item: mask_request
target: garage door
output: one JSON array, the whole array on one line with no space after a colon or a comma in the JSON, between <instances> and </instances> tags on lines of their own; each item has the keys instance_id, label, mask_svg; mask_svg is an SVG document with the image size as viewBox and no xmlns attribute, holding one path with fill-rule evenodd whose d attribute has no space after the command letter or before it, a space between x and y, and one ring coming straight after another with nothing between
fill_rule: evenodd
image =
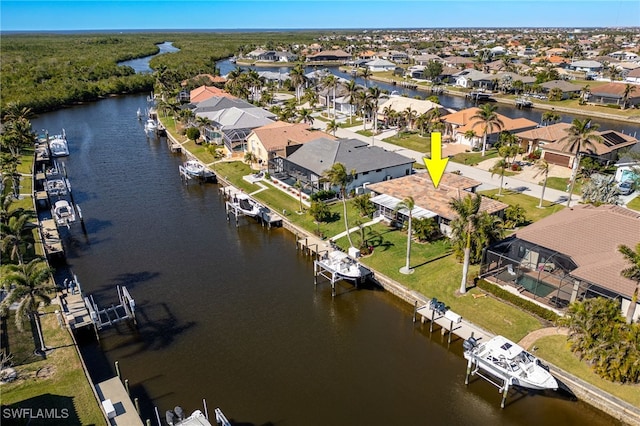
<instances>
[{"instance_id":1,"label":"garage door","mask_svg":"<svg viewBox=\"0 0 640 426\"><path fill-rule=\"evenodd\" d=\"M565 155L547 152L544 153L544 158L549 164L553 164L565 167L569 167L570 157Z\"/></svg>"}]
</instances>

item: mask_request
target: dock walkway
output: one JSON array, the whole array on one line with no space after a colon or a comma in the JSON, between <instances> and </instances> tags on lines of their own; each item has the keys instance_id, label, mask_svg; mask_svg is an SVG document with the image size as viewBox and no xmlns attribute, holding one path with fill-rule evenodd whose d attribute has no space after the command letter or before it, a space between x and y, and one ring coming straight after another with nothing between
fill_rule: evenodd
<instances>
[{"instance_id":1,"label":"dock walkway","mask_svg":"<svg viewBox=\"0 0 640 426\"><path fill-rule=\"evenodd\" d=\"M103 408L111 425L136 426L143 426L143 423L132 402L124 386L118 377L114 377L105 381L99 383L95 386Z\"/></svg>"}]
</instances>

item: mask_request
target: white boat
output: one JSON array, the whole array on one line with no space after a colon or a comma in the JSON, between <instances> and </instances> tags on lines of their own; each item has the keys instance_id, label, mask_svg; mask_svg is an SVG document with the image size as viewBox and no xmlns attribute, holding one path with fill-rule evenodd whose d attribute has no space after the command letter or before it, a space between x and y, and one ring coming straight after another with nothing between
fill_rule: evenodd
<instances>
[{"instance_id":1,"label":"white boat","mask_svg":"<svg viewBox=\"0 0 640 426\"><path fill-rule=\"evenodd\" d=\"M348 255L348 254L338 250L334 250L316 261L320 267L334 275L334 278L355 281L361 281L372 272L364 267L356 260Z\"/></svg>"},{"instance_id":2,"label":"white boat","mask_svg":"<svg viewBox=\"0 0 640 426\"><path fill-rule=\"evenodd\" d=\"M137 116L138 120L141 120L142 118L142 113L140 108L138 108L137 111Z\"/></svg>"},{"instance_id":3,"label":"white boat","mask_svg":"<svg viewBox=\"0 0 640 426\"><path fill-rule=\"evenodd\" d=\"M192 176L199 177L204 176L207 169L203 164L196 160L188 160L183 163L183 167L186 173Z\"/></svg>"},{"instance_id":4,"label":"white boat","mask_svg":"<svg viewBox=\"0 0 640 426\"><path fill-rule=\"evenodd\" d=\"M56 179L50 179L45 182L44 187L45 190L49 196L62 196L67 195L70 190L70 185L69 181L65 178L60 178Z\"/></svg>"},{"instance_id":5,"label":"white boat","mask_svg":"<svg viewBox=\"0 0 640 426\"><path fill-rule=\"evenodd\" d=\"M68 145L64 132L62 135L56 135L49 139L48 142L49 150L52 157L59 157L68 156L69 152Z\"/></svg>"},{"instance_id":6,"label":"white boat","mask_svg":"<svg viewBox=\"0 0 640 426\"><path fill-rule=\"evenodd\" d=\"M541 363L539 359L515 343L502 336L496 336L486 342L480 343L472 337L464 341L464 356L468 361L468 371L474 369L472 374L477 373L479 369L503 380L505 385L522 387L537 390L544 390L548 389L557 390L558 386L557 380L550 373L547 366Z\"/></svg>"},{"instance_id":7,"label":"white boat","mask_svg":"<svg viewBox=\"0 0 640 426\"><path fill-rule=\"evenodd\" d=\"M242 193L236 193L230 201L231 206L238 211L238 212L250 217L257 217L261 212L264 207L252 199L246 194Z\"/></svg>"},{"instance_id":8,"label":"white boat","mask_svg":"<svg viewBox=\"0 0 640 426\"><path fill-rule=\"evenodd\" d=\"M145 131L148 132L152 132L156 130L157 130L157 125L156 121L152 119L148 119L145 124Z\"/></svg>"},{"instance_id":9,"label":"white boat","mask_svg":"<svg viewBox=\"0 0 640 426\"><path fill-rule=\"evenodd\" d=\"M53 211L53 215L54 219L58 225L63 225L68 226L70 223L75 222L76 218L75 211L72 205L66 200L59 200L54 204Z\"/></svg>"}]
</instances>

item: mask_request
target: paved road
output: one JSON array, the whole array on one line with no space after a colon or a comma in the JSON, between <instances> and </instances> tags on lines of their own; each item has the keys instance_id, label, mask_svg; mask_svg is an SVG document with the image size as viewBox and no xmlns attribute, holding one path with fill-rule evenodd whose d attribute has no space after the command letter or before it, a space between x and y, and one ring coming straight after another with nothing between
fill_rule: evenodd
<instances>
[{"instance_id":1,"label":"paved road","mask_svg":"<svg viewBox=\"0 0 640 426\"><path fill-rule=\"evenodd\" d=\"M356 131L361 130L363 126L357 126L346 129L340 128L335 132L336 137L343 138L352 138L361 140L370 144L383 147L386 150L395 152L414 159L419 163L423 163L423 154L419 152L411 150L392 144L383 141L384 138L395 135L395 130L386 131L373 138L356 133ZM463 176L467 176L483 183L478 189L483 190L497 189L500 184L500 177L496 175L492 177L490 172L477 167L468 166L458 163L449 162L445 171L447 172L460 171ZM521 192L539 199L542 194L542 186L514 177L504 177L503 188ZM550 188L546 188L544 192L544 200L555 203L566 203L568 195L568 193ZM314 127L321 129L326 129L326 122L317 119L314 123ZM579 197L574 195L572 204L578 201Z\"/></svg>"}]
</instances>

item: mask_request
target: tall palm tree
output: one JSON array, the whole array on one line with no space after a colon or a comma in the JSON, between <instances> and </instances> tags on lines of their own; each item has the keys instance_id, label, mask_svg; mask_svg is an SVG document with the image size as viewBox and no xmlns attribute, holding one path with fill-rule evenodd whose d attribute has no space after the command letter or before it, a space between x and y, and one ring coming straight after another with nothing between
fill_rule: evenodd
<instances>
[{"instance_id":1,"label":"tall palm tree","mask_svg":"<svg viewBox=\"0 0 640 426\"><path fill-rule=\"evenodd\" d=\"M356 104L356 93L361 91L361 87L354 80L350 80L343 84L343 85L347 91L349 98L349 115L350 125L352 122L352 106Z\"/></svg>"},{"instance_id":2,"label":"tall palm tree","mask_svg":"<svg viewBox=\"0 0 640 426\"><path fill-rule=\"evenodd\" d=\"M407 230L407 242L406 263L404 267L400 268L399 272L406 274L410 274L414 272L414 271L410 266L411 240L412 238L412 212L415 207L415 202L413 197L409 196L398 203L395 209L397 213L400 210L407 210L408 221Z\"/></svg>"},{"instance_id":3,"label":"tall palm tree","mask_svg":"<svg viewBox=\"0 0 640 426\"><path fill-rule=\"evenodd\" d=\"M561 138L558 142L565 144L569 152L575 154L573 170L571 177L568 197L567 202L567 207L570 207L574 187L578 169L580 164L581 156L583 150L589 148L595 148L594 143L601 143L604 139L595 133L599 128L599 124L592 124L590 119L586 119L582 120L575 118L572 123L571 127L567 129L567 136Z\"/></svg>"},{"instance_id":4,"label":"tall palm tree","mask_svg":"<svg viewBox=\"0 0 640 426\"><path fill-rule=\"evenodd\" d=\"M351 179L353 172L351 174L347 173L345 165L336 161L328 170L326 170L323 175L323 179L333 187L338 186L341 197L343 206L343 215L346 233L350 247L353 246L349 231L347 212L347 206L346 199L347 195L346 188Z\"/></svg>"},{"instance_id":5,"label":"tall palm tree","mask_svg":"<svg viewBox=\"0 0 640 426\"><path fill-rule=\"evenodd\" d=\"M333 116L335 117L336 112L335 105L336 89L339 84L338 80L335 75L331 74L327 74L322 80L322 84L323 88L327 90L326 100L327 102L327 114L329 117L330 113L329 92L331 91L332 96L333 110Z\"/></svg>"},{"instance_id":6,"label":"tall palm tree","mask_svg":"<svg viewBox=\"0 0 640 426\"><path fill-rule=\"evenodd\" d=\"M637 87L631 84L626 84L623 92L622 103L622 109L626 109L627 108L630 95L635 91L636 91Z\"/></svg>"},{"instance_id":7,"label":"tall palm tree","mask_svg":"<svg viewBox=\"0 0 640 426\"><path fill-rule=\"evenodd\" d=\"M414 122L417 116L417 112L410 107L412 106L408 106L403 112L404 117L406 121L407 127L410 130L414 129L413 128Z\"/></svg>"},{"instance_id":8,"label":"tall palm tree","mask_svg":"<svg viewBox=\"0 0 640 426\"><path fill-rule=\"evenodd\" d=\"M5 289L9 291L8 295L0 306L4 312L11 304L18 302L18 306L15 312L15 320L16 326L21 332L23 329L23 322L25 315L35 324L39 340L39 350L44 352L46 349L38 315L38 307L41 302L47 305L51 302L51 293L55 291L55 287L52 283L51 276L51 271L47 264L41 259L35 259L28 263L20 265L8 264L3 266L0 282Z\"/></svg>"},{"instance_id":9,"label":"tall palm tree","mask_svg":"<svg viewBox=\"0 0 640 426\"><path fill-rule=\"evenodd\" d=\"M482 198L478 193L474 196L468 195L463 198L456 198L450 202L450 206L458 216L452 225L452 230L456 239L465 241L464 248L464 256L462 278L459 292L462 294L466 293L467 278L470 262L472 235L478 227L478 220L480 207Z\"/></svg>"},{"instance_id":10,"label":"tall palm tree","mask_svg":"<svg viewBox=\"0 0 640 426\"><path fill-rule=\"evenodd\" d=\"M374 124L373 129L373 133L376 134L377 132L377 121L378 111L377 113L378 107L379 99L381 95L381 91L379 87L375 86L371 86L367 91L367 97L370 101L373 115L373 122Z\"/></svg>"},{"instance_id":11,"label":"tall palm tree","mask_svg":"<svg viewBox=\"0 0 640 426\"><path fill-rule=\"evenodd\" d=\"M534 178L543 175L543 183L541 195L538 206L538 208L542 208L543 201L546 188L547 184L547 180L550 167L549 163L545 159L540 159L535 162L535 167L538 171L534 174Z\"/></svg>"},{"instance_id":12,"label":"tall palm tree","mask_svg":"<svg viewBox=\"0 0 640 426\"><path fill-rule=\"evenodd\" d=\"M545 125L552 124L553 124L560 120L561 116L557 113L554 111L545 111L542 115L542 121Z\"/></svg>"},{"instance_id":13,"label":"tall palm tree","mask_svg":"<svg viewBox=\"0 0 640 426\"><path fill-rule=\"evenodd\" d=\"M485 156L487 137L488 133L492 133L496 130L500 131L505 127L497 112L497 107L491 104L483 104L471 118L472 123L472 129L480 125L484 126L482 134L483 135L482 156Z\"/></svg>"},{"instance_id":14,"label":"tall palm tree","mask_svg":"<svg viewBox=\"0 0 640 426\"><path fill-rule=\"evenodd\" d=\"M289 71L289 75L291 82L295 88L297 101L300 102L302 95L302 86L306 83L307 79L304 72L304 68L302 63L297 63L296 66Z\"/></svg>"},{"instance_id":15,"label":"tall palm tree","mask_svg":"<svg viewBox=\"0 0 640 426\"><path fill-rule=\"evenodd\" d=\"M633 318L638 299L638 293L640 289L640 242L635 246L635 251L631 248L625 245L620 245L617 250L622 254L627 262L632 265L621 271L621 275L636 282L636 287L633 294L630 306L627 312L626 319L630 323Z\"/></svg>"}]
</instances>

